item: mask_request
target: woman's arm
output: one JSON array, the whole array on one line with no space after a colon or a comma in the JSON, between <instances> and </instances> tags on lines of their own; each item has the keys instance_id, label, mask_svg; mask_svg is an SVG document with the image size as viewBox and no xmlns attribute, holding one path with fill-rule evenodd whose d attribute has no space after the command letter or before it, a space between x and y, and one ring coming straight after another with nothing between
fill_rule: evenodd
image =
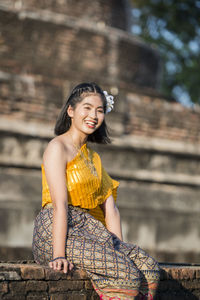
<instances>
[{"instance_id":1,"label":"woman's arm","mask_svg":"<svg viewBox=\"0 0 200 300\"><path fill-rule=\"evenodd\" d=\"M113 195L109 196L101 206L104 212L105 218L106 226L109 231L113 233L121 240L123 240L122 233L121 223L120 218L120 214L118 209L115 203L113 196L111 196Z\"/></svg>"},{"instance_id":2,"label":"woman's arm","mask_svg":"<svg viewBox=\"0 0 200 300\"><path fill-rule=\"evenodd\" d=\"M66 175L66 162L64 159L64 147L60 141L52 140L49 144L45 152L43 157L43 161L45 172L46 177L49 188L52 201L53 205L53 233L52 231L53 239L53 258L61 257L65 257L65 247L67 231L67 217L68 205L67 198ZM68 266L71 270L73 264L68 264L67 259L58 259L48 265L54 269L60 270L63 266L63 270L66 274Z\"/></svg>"}]
</instances>

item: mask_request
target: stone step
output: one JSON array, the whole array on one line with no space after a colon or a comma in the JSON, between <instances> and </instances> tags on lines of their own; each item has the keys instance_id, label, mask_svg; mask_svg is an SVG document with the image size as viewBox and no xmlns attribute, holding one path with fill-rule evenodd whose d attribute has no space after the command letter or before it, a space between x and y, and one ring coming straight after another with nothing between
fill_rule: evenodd
<instances>
[{"instance_id":1,"label":"stone step","mask_svg":"<svg viewBox=\"0 0 200 300\"><path fill-rule=\"evenodd\" d=\"M139 149L134 147L111 145L107 146L93 145L93 147L101 156L103 163L110 174L116 177L132 180L147 181L154 182L167 183L175 185L183 185L200 186L200 161L199 156L191 153L182 155L175 153L164 153L163 151L148 149ZM32 169L34 168L39 169L42 161L42 155L49 139L50 138L35 137L28 135L10 132L0 131L2 146L0 152L0 165L12 167L13 166Z\"/></svg>"}]
</instances>

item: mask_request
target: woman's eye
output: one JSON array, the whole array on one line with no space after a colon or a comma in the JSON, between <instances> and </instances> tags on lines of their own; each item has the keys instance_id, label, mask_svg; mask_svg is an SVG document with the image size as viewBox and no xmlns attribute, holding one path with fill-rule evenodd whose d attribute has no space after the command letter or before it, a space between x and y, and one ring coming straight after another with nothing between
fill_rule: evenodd
<instances>
[{"instance_id":1,"label":"woman's eye","mask_svg":"<svg viewBox=\"0 0 200 300\"><path fill-rule=\"evenodd\" d=\"M85 106L85 109L89 110L91 108L88 106L89 107Z\"/></svg>"},{"instance_id":2,"label":"woman's eye","mask_svg":"<svg viewBox=\"0 0 200 300\"><path fill-rule=\"evenodd\" d=\"M102 110L98 110L99 113L104 113L104 111Z\"/></svg>"}]
</instances>

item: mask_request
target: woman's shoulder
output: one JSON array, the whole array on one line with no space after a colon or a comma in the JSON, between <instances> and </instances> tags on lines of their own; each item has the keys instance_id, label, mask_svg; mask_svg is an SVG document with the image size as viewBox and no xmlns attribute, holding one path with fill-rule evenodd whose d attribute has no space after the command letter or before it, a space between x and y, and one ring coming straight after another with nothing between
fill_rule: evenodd
<instances>
[{"instance_id":1,"label":"woman's shoulder","mask_svg":"<svg viewBox=\"0 0 200 300\"><path fill-rule=\"evenodd\" d=\"M48 144L44 152L43 157L43 162L45 162L47 160L58 159L62 158L67 161L67 153L69 150L66 143L64 143L63 139L61 136L57 136L51 140Z\"/></svg>"},{"instance_id":2,"label":"woman's shoulder","mask_svg":"<svg viewBox=\"0 0 200 300\"><path fill-rule=\"evenodd\" d=\"M52 153L52 151L55 152L59 151L59 152L64 150L65 149L63 141L60 137L61 136L57 136L51 140L50 141L47 145L47 146L44 153L51 151Z\"/></svg>"}]
</instances>

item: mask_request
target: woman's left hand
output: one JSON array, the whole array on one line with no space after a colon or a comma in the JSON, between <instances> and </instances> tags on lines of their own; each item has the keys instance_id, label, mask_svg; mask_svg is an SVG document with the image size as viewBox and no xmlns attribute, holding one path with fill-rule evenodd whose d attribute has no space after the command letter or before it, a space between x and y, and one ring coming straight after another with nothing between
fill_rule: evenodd
<instances>
[{"instance_id":1,"label":"woman's left hand","mask_svg":"<svg viewBox=\"0 0 200 300\"><path fill-rule=\"evenodd\" d=\"M64 273L67 273L69 269L70 272L73 268L74 267L72 263L71 263L65 258L60 257L62 258L57 257L59 258L53 259L53 260L49 262L49 267L55 270L59 270L57 271L63 270Z\"/></svg>"}]
</instances>

